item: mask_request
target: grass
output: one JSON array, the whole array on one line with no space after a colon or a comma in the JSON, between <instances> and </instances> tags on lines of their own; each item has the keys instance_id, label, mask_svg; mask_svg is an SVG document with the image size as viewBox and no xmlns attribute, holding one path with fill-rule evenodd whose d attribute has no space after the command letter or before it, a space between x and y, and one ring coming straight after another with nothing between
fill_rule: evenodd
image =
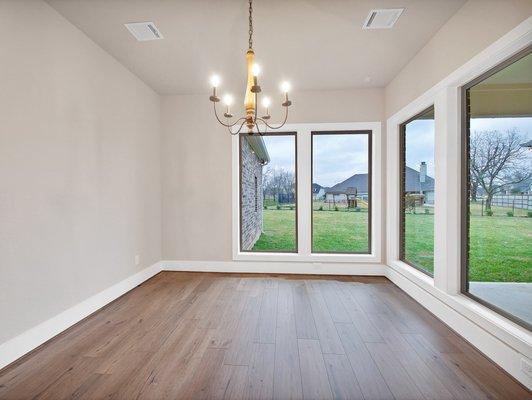
<instances>
[{"instance_id":1,"label":"grass","mask_svg":"<svg viewBox=\"0 0 532 400\"><path fill-rule=\"evenodd\" d=\"M508 217L506 213L509 208L493 207L493 216L480 216L480 205L472 204L470 222L471 230L470 267L470 280L475 281L498 282L532 282L532 249L530 245L532 237L532 219L521 216ZM313 237L313 252L368 252L367 234L367 209L362 207L360 212L348 211L343 208L319 211L320 204L314 204ZM434 217L432 208L427 215L423 209L417 208L415 214L406 213L406 247L405 251L407 260L432 272L433 268L433 229ZM254 251L296 251L295 227L295 211L285 207L278 211L274 206L264 209L264 232L253 248ZM516 209L516 215L526 215L523 211L518 214Z\"/></svg>"},{"instance_id":2,"label":"grass","mask_svg":"<svg viewBox=\"0 0 532 400\"><path fill-rule=\"evenodd\" d=\"M285 209L277 210L274 205L273 209L269 207L263 211L263 215L264 231L253 248L253 251L287 252L296 250L295 210Z\"/></svg>"},{"instance_id":3,"label":"grass","mask_svg":"<svg viewBox=\"0 0 532 400\"><path fill-rule=\"evenodd\" d=\"M337 211L314 211L312 252L332 252L355 253L368 253L368 214L367 209L357 212L351 211L347 212Z\"/></svg>"}]
</instances>

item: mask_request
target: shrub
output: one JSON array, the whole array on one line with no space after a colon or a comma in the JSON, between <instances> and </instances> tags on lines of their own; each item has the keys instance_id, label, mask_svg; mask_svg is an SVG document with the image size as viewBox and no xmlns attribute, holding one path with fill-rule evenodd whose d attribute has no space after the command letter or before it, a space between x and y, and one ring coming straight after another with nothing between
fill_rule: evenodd
<instances>
[{"instance_id":1,"label":"shrub","mask_svg":"<svg viewBox=\"0 0 532 400\"><path fill-rule=\"evenodd\" d=\"M290 205L289 208L290 210L294 210L294 206L292 205Z\"/></svg>"},{"instance_id":2,"label":"shrub","mask_svg":"<svg viewBox=\"0 0 532 400\"><path fill-rule=\"evenodd\" d=\"M264 210L267 210L267 206L265 205L263 206Z\"/></svg>"},{"instance_id":3,"label":"shrub","mask_svg":"<svg viewBox=\"0 0 532 400\"><path fill-rule=\"evenodd\" d=\"M427 208L425 208L424 211L424 213L428 215L429 213L430 215L430 210Z\"/></svg>"},{"instance_id":4,"label":"shrub","mask_svg":"<svg viewBox=\"0 0 532 400\"><path fill-rule=\"evenodd\" d=\"M512 217L514 216L514 212L512 211L507 211L506 214L508 217Z\"/></svg>"},{"instance_id":5,"label":"shrub","mask_svg":"<svg viewBox=\"0 0 532 400\"><path fill-rule=\"evenodd\" d=\"M338 206L334 206L334 211L339 211L339 210Z\"/></svg>"},{"instance_id":6,"label":"shrub","mask_svg":"<svg viewBox=\"0 0 532 400\"><path fill-rule=\"evenodd\" d=\"M323 206L319 206L318 210L321 211L323 211Z\"/></svg>"},{"instance_id":7,"label":"shrub","mask_svg":"<svg viewBox=\"0 0 532 400\"><path fill-rule=\"evenodd\" d=\"M532 218L532 211L528 211L527 213L527 217L530 218Z\"/></svg>"},{"instance_id":8,"label":"shrub","mask_svg":"<svg viewBox=\"0 0 532 400\"><path fill-rule=\"evenodd\" d=\"M486 212L485 212L487 216L493 216L493 214L494 214L492 210L486 210Z\"/></svg>"},{"instance_id":9,"label":"shrub","mask_svg":"<svg viewBox=\"0 0 532 400\"><path fill-rule=\"evenodd\" d=\"M361 208L359 207L355 207L354 210L356 212L360 212L361 210Z\"/></svg>"},{"instance_id":10,"label":"shrub","mask_svg":"<svg viewBox=\"0 0 532 400\"><path fill-rule=\"evenodd\" d=\"M280 210L281 208L282 207L278 204L276 207L277 210Z\"/></svg>"}]
</instances>

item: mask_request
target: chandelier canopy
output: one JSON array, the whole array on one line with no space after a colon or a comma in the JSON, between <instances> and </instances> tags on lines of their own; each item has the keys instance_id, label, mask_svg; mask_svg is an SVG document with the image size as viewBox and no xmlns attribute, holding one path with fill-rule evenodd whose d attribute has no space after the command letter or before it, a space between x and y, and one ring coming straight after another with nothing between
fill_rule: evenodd
<instances>
[{"instance_id":1,"label":"chandelier canopy","mask_svg":"<svg viewBox=\"0 0 532 400\"><path fill-rule=\"evenodd\" d=\"M246 52L247 76L247 85L244 99L245 115L235 120L230 108L233 102L233 97L227 93L221 98L226 107L224 114L225 122L219 117L217 109L217 103L221 101L217 94L217 89L220 84L220 79L218 75L211 76L212 94L209 99L213 103L215 116L219 123L228 128L229 132L233 135L239 134L245 125L250 135L256 133L263 135L268 129L279 129L286 123L288 116L288 108L292 104L288 97L288 93L290 89L290 84L286 82L281 83L281 89L284 94L284 100L281 106L285 109L283 122L279 125L270 125L268 121L271 118L269 109L271 102L268 97L263 97L262 102L265 112L262 117L258 117L258 104L261 88L258 83L258 76L260 72L260 67L254 63L253 37L252 0L249 0L249 30L248 49Z\"/></svg>"}]
</instances>

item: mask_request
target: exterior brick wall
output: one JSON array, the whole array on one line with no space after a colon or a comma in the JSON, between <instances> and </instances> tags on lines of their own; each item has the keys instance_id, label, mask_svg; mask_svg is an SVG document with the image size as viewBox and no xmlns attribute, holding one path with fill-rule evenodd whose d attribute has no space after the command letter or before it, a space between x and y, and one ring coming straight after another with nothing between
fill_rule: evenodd
<instances>
[{"instance_id":1,"label":"exterior brick wall","mask_svg":"<svg viewBox=\"0 0 532 400\"><path fill-rule=\"evenodd\" d=\"M241 138L241 219L241 250L251 250L261 235L263 222L263 200L262 177L263 168L244 135Z\"/></svg>"}]
</instances>

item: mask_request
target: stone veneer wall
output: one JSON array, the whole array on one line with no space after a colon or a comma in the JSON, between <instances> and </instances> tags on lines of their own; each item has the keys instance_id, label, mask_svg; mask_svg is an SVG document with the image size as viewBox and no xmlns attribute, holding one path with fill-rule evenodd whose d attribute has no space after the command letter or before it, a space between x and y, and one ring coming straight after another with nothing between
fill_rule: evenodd
<instances>
[{"instance_id":1,"label":"stone veneer wall","mask_svg":"<svg viewBox=\"0 0 532 400\"><path fill-rule=\"evenodd\" d=\"M263 168L245 136L241 136L241 141L241 236L241 250L251 250L261 234L263 221L263 201L262 172ZM257 179L257 203L255 206L255 176Z\"/></svg>"}]
</instances>

